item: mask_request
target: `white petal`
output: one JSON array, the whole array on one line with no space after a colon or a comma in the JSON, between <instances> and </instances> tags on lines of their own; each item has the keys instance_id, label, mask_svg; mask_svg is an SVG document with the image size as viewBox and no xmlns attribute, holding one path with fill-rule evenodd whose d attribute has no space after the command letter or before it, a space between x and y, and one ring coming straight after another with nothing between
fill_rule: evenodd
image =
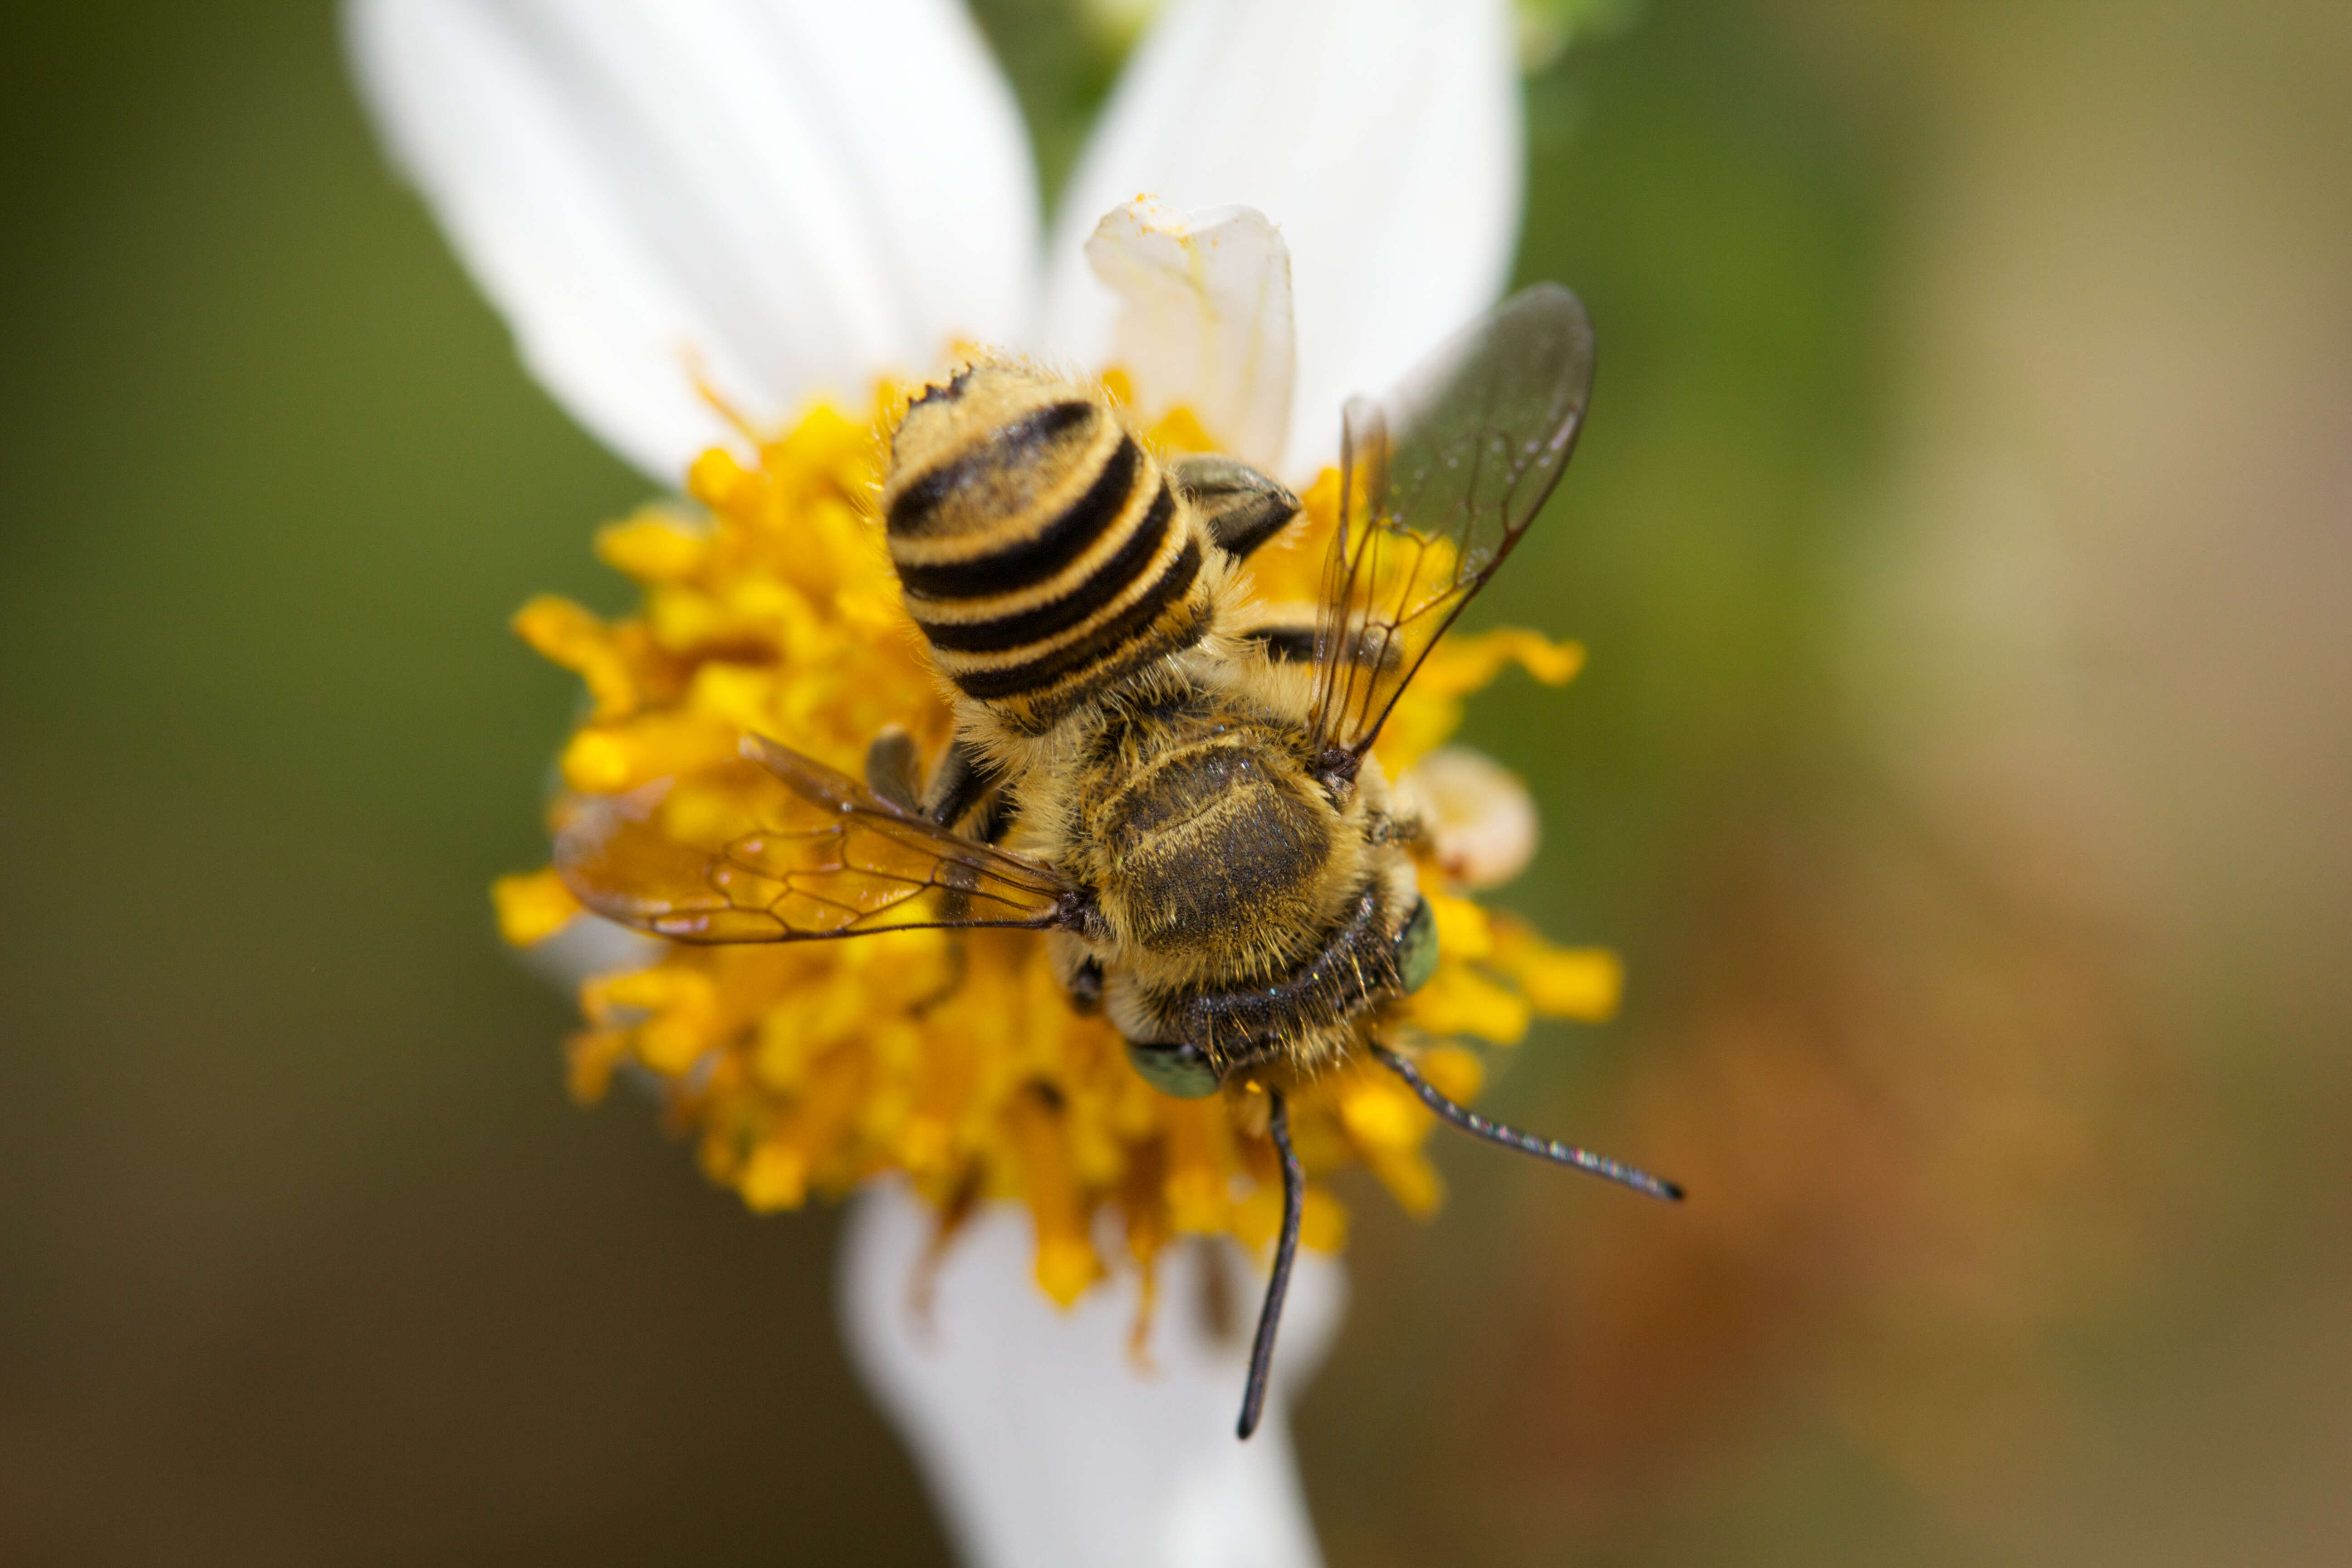
<instances>
[{"instance_id":1,"label":"white petal","mask_svg":"<svg viewBox=\"0 0 2352 1568\"><path fill-rule=\"evenodd\" d=\"M1431 752L1404 773L1394 784L1398 804L1421 818L1437 861L1450 878L1471 889L1495 888L1517 877L1532 859L1539 839L1538 817L1531 795L1518 776L1479 752L1462 746L1446 746Z\"/></svg>"},{"instance_id":2,"label":"white petal","mask_svg":"<svg viewBox=\"0 0 2352 1568\"><path fill-rule=\"evenodd\" d=\"M1050 348L1082 363L1102 363L1113 345L1114 299L1086 269L1080 248L1101 214L1144 193L1176 209L1243 203L1261 210L1279 226L1292 257L1297 332L1297 382L1285 471L1296 479L1336 451L1339 406L1350 392L1385 390L1428 348L1490 304L1507 282L1515 247L1524 177L1519 93L1507 0L1174 0L1137 49L1072 180L1054 227L1045 327Z\"/></svg>"},{"instance_id":3,"label":"white petal","mask_svg":"<svg viewBox=\"0 0 2352 1568\"><path fill-rule=\"evenodd\" d=\"M554 932L520 952L517 956L523 967L567 994L574 993L582 983L594 976L625 973L651 967L667 952L669 944L585 910L574 916Z\"/></svg>"},{"instance_id":4,"label":"white petal","mask_svg":"<svg viewBox=\"0 0 2352 1568\"><path fill-rule=\"evenodd\" d=\"M963 1561L974 1568L1309 1568L1321 1562L1301 1492L1286 1423L1287 1398L1318 1363L1341 1317L1346 1279L1336 1259L1303 1253L1294 1278L1264 1425L1246 1444L1234 1436L1261 1277L1234 1253L1234 1276L1246 1296L1234 1342L1215 1340L1201 1323L1202 1247L1182 1244L1166 1252L1150 1352L1153 1371L1138 1371L1128 1352L1139 1287L1131 1270L1062 1312L1041 1293L1032 1274L1034 1233L1024 1210L996 1204L976 1215L945 1254L927 1327L911 1306L911 1287L935 1224L930 1211L896 1183L870 1185L854 1200L844 1236L838 1298L847 1344L867 1384L914 1452Z\"/></svg>"},{"instance_id":5,"label":"white petal","mask_svg":"<svg viewBox=\"0 0 2352 1568\"><path fill-rule=\"evenodd\" d=\"M755 422L776 423L826 392L863 402L877 374L926 370L956 337L1017 340L1027 331L1037 220L1033 166L1016 104L957 0L351 0L346 8L351 56L381 131L480 286L508 320L531 373L590 430L659 479L674 483L698 451L730 435L695 389L696 374Z\"/></svg>"},{"instance_id":6,"label":"white petal","mask_svg":"<svg viewBox=\"0 0 2352 1568\"><path fill-rule=\"evenodd\" d=\"M1150 422L1179 404L1189 408L1225 452L1264 467L1276 465L1284 454L1294 387L1294 328L1289 256L1281 236L1263 214L1245 206L1220 206L1179 214L1150 201L1122 205L1102 218L1084 248L1093 273L1120 300L1108 362L1131 374L1141 416Z\"/></svg>"}]
</instances>

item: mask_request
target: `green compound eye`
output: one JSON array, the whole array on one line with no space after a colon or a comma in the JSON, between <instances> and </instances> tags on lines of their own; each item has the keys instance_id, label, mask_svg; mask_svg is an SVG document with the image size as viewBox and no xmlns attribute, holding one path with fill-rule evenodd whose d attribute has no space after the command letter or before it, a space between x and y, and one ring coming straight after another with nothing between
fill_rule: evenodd
<instances>
[{"instance_id":1,"label":"green compound eye","mask_svg":"<svg viewBox=\"0 0 2352 1568\"><path fill-rule=\"evenodd\" d=\"M1417 899L1415 909L1395 942L1394 956L1402 990L1407 994L1418 991L1433 977L1439 956L1438 932L1432 907L1425 897Z\"/></svg>"},{"instance_id":2,"label":"green compound eye","mask_svg":"<svg viewBox=\"0 0 2352 1568\"><path fill-rule=\"evenodd\" d=\"M1218 1074L1204 1054L1196 1047L1186 1044L1142 1043L1129 1040L1126 1048L1131 1065L1147 1082L1164 1094L1180 1099L1201 1099L1216 1093L1221 1085Z\"/></svg>"}]
</instances>

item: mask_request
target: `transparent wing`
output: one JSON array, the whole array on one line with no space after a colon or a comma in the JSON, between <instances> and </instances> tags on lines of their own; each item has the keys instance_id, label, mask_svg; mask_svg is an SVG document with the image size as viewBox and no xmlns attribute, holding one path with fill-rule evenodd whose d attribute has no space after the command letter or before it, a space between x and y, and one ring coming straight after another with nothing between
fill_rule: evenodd
<instances>
[{"instance_id":1,"label":"transparent wing","mask_svg":"<svg viewBox=\"0 0 2352 1568\"><path fill-rule=\"evenodd\" d=\"M1315 733L1318 748L1336 768L1350 769L1370 746L1392 706L1437 640L1517 543L1566 468L1589 399L1595 355L1591 323L1578 297L1557 284L1539 284L1512 297L1436 351L1386 399L1353 398L1344 414L1339 524L1326 561L1316 638Z\"/></svg>"},{"instance_id":2,"label":"transparent wing","mask_svg":"<svg viewBox=\"0 0 2352 1568\"><path fill-rule=\"evenodd\" d=\"M1077 896L1063 878L1038 861L958 837L878 797L855 780L771 741L747 734L741 743L744 760L696 776L688 792L666 778L621 795L575 797L568 805L555 842L555 867L575 896L599 914L653 934L694 942L745 942L824 939L919 927L1010 926L1048 929L1074 923Z\"/></svg>"}]
</instances>

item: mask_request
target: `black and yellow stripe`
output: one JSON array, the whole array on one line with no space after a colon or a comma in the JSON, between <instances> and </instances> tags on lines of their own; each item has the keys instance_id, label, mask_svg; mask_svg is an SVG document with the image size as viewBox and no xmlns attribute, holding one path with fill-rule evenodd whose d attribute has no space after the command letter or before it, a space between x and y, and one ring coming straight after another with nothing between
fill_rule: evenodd
<instances>
[{"instance_id":1,"label":"black and yellow stripe","mask_svg":"<svg viewBox=\"0 0 2352 1568\"><path fill-rule=\"evenodd\" d=\"M1083 389L1011 364L983 362L914 403L894 436L891 475L883 496L888 540L909 615L929 639L940 668L967 695L988 703L1019 729L1041 732L1097 692L1148 663L1198 641L1209 626L1204 541L1193 510L1107 402Z\"/></svg>"}]
</instances>

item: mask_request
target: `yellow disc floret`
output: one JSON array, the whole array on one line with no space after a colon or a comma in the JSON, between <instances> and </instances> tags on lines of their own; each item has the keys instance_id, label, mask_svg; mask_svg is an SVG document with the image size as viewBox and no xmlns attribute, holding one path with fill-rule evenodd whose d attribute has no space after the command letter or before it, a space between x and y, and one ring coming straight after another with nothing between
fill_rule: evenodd
<instances>
[{"instance_id":1,"label":"yellow disc floret","mask_svg":"<svg viewBox=\"0 0 2352 1568\"><path fill-rule=\"evenodd\" d=\"M659 1085L676 1124L697 1137L703 1169L764 1213L898 1171L950 1216L985 1198L1016 1198L1035 1216L1037 1282L1055 1301L1071 1302L1109 1267L1097 1249L1107 1211L1139 1265L1181 1234L1232 1234L1255 1246L1272 1238L1281 1206L1277 1166L1245 1100L1175 1100L1138 1078L1110 1026L1072 1010L1034 932L906 931L850 941L667 949L649 968L588 978L580 993L586 1027L570 1043L570 1085L583 1100L601 1097L618 1068ZM704 516L653 508L599 533L599 556L644 587L639 613L612 624L559 598L534 599L514 622L531 647L584 679L592 707L561 754L568 789L606 795L668 775L688 809L697 773L730 760L742 731L756 731L854 774L877 731L899 723L932 755L949 740L951 715L899 597L872 505L879 486L879 437L904 401L887 388L863 419L818 406L748 465L718 449L695 464L688 486ZM1621 974L1612 954L1554 948L1528 928L1455 894L1428 863L1420 870L1441 934L1436 974L1400 1008L1398 1026L1414 1039L1516 1043L1537 1015L1599 1020L1615 1010ZM1312 1178L1360 1160L1414 1213L1435 1205L1440 1185L1421 1148L1434 1121L1404 1084L1372 1064L1349 1064L1300 1089L1290 1110L1297 1147ZM1445 738L1458 723L1462 699L1514 661L1555 685L1573 676L1582 651L1521 630L1443 642L1397 706L1378 749L1391 775ZM1258 595L1268 601L1312 598L1337 500L1330 475L1307 492L1307 517L1251 558ZM528 946L584 916L551 871L500 879L493 892L504 937ZM1470 1049L1423 1043L1422 1070L1457 1100L1475 1094L1483 1068ZM1318 1184L1310 1188L1303 1240L1329 1249L1344 1239L1344 1215ZM1170 447L1197 447L1197 426L1180 414L1156 434Z\"/></svg>"}]
</instances>

